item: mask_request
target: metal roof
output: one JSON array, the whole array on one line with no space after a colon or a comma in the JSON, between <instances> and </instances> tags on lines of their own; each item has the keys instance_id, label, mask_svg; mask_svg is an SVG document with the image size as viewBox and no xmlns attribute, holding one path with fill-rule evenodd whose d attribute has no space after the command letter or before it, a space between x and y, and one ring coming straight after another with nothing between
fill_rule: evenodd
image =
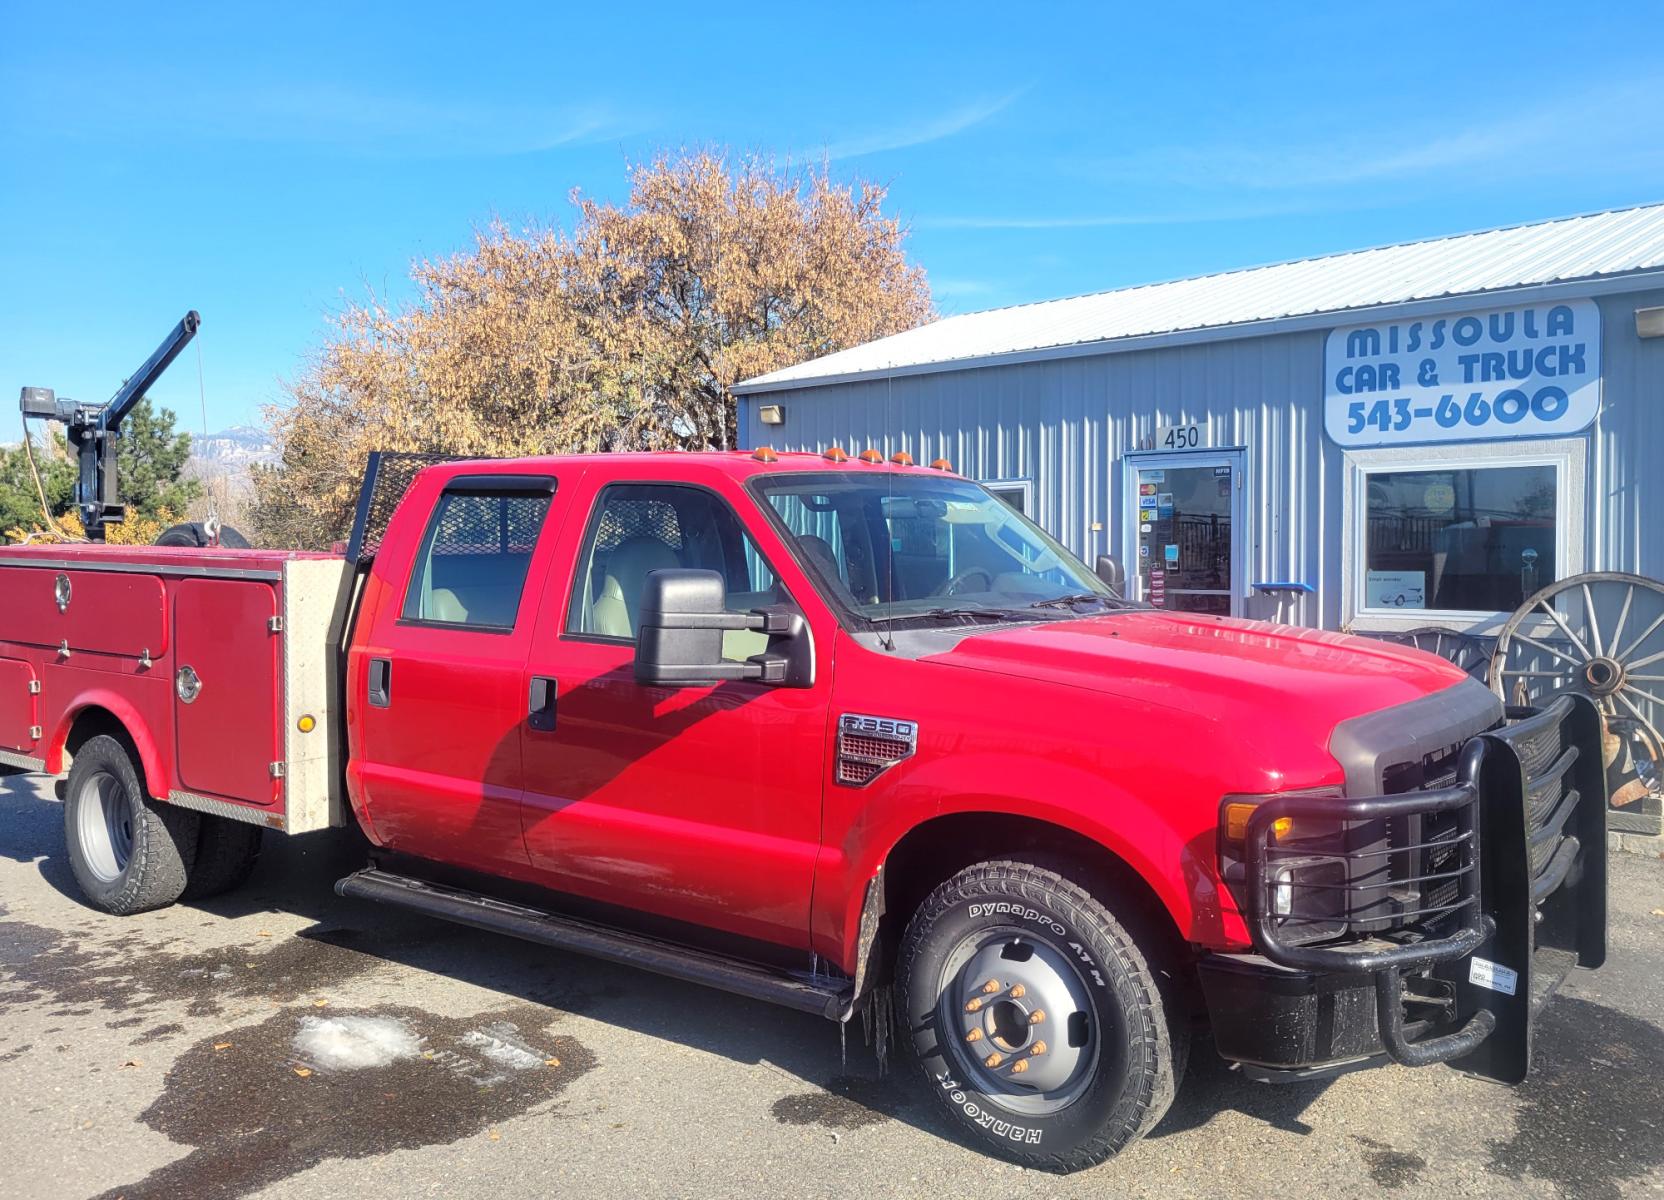
<instances>
[{"instance_id":1,"label":"metal roof","mask_svg":"<svg viewBox=\"0 0 1664 1200\"><path fill-rule=\"evenodd\" d=\"M1261 331L1259 323L1664 269L1664 203L1371 249L948 317L895 335L747 380L734 389L741 394L868 376L950 369L1070 347L1117 348L1098 344L1207 330Z\"/></svg>"}]
</instances>

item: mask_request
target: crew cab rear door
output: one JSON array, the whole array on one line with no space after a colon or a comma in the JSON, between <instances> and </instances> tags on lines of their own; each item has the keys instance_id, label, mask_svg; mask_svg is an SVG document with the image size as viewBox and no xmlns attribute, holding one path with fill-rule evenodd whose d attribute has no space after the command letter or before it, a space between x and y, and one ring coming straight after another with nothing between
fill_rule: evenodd
<instances>
[{"instance_id":1,"label":"crew cab rear door","mask_svg":"<svg viewBox=\"0 0 1664 1200\"><path fill-rule=\"evenodd\" d=\"M604 902L778 944L807 947L812 880L819 844L831 671L832 620L770 530L755 520L755 504L724 477L684 471L676 479L587 479L568 526L561 564L577 563L570 585L547 587L528 667L529 691L547 704L526 735L525 832L532 868L548 886ZM783 603L802 610L815 638L816 675L809 688L773 687L749 681L677 688L639 685L634 676L635 615L646 573L673 568L711 569L723 575L732 611ZM724 655L739 661L765 648L762 634L731 632Z\"/></svg>"},{"instance_id":2,"label":"crew cab rear door","mask_svg":"<svg viewBox=\"0 0 1664 1200\"><path fill-rule=\"evenodd\" d=\"M428 500L423 532L402 563L402 576L377 608L368 637L355 649L350 680L358 720L353 772L377 839L394 850L453 865L495 872L523 872L527 861L519 813L524 782L521 737L527 714L524 674L539 598L565 508L558 473L456 475ZM417 503L420 484L405 503ZM386 566L387 544L376 567Z\"/></svg>"}]
</instances>

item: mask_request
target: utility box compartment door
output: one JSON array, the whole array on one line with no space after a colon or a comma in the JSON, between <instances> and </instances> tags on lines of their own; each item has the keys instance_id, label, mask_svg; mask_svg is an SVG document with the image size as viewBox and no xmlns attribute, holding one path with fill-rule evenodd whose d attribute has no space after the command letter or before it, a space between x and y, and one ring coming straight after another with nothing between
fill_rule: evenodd
<instances>
[{"instance_id":1,"label":"utility box compartment door","mask_svg":"<svg viewBox=\"0 0 1664 1200\"><path fill-rule=\"evenodd\" d=\"M0 750L32 754L40 739L35 731L39 724L38 686L35 671L30 663L13 659L0 659Z\"/></svg>"},{"instance_id":2,"label":"utility box compartment door","mask_svg":"<svg viewBox=\"0 0 1664 1200\"><path fill-rule=\"evenodd\" d=\"M277 805L281 786L272 765L280 760L280 638L273 627L278 599L270 583L204 578L179 581L173 605L177 771L185 791L268 807Z\"/></svg>"}]
</instances>

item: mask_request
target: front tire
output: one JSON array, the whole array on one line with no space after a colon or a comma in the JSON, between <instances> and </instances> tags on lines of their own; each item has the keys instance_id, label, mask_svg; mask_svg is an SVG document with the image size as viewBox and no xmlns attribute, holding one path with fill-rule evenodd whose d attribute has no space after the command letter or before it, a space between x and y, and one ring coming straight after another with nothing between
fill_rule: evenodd
<instances>
[{"instance_id":1,"label":"front tire","mask_svg":"<svg viewBox=\"0 0 1664 1200\"><path fill-rule=\"evenodd\" d=\"M1102 901L1064 872L1021 861L994 861L971 866L938 887L914 915L904 937L897 968L900 1006L926 1086L956 1127L981 1148L1028 1167L1067 1172L1105 1161L1152 1128L1174 1099L1188 1048L1188 1028L1152 966L1154 946L1144 944Z\"/></svg>"},{"instance_id":2,"label":"front tire","mask_svg":"<svg viewBox=\"0 0 1664 1200\"><path fill-rule=\"evenodd\" d=\"M195 812L152 801L145 792L140 768L126 746L113 736L101 735L91 738L76 752L65 790L65 830L71 869L86 899L96 907L115 915L127 915L165 906L177 900L186 888L188 865L195 859L200 821Z\"/></svg>"}]
</instances>

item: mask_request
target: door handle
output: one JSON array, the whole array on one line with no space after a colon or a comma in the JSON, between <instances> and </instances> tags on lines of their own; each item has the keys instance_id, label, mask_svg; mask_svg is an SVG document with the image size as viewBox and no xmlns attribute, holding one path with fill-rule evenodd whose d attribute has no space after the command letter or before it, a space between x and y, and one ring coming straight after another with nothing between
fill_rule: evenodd
<instances>
[{"instance_id":1,"label":"door handle","mask_svg":"<svg viewBox=\"0 0 1664 1200\"><path fill-rule=\"evenodd\" d=\"M558 683L553 677L533 676L530 681L528 711L528 725L532 730L549 732L555 730L557 715Z\"/></svg>"},{"instance_id":2,"label":"door handle","mask_svg":"<svg viewBox=\"0 0 1664 1200\"><path fill-rule=\"evenodd\" d=\"M371 658L369 662L368 701L372 707L385 708L390 707L391 669L391 660L384 658Z\"/></svg>"}]
</instances>

